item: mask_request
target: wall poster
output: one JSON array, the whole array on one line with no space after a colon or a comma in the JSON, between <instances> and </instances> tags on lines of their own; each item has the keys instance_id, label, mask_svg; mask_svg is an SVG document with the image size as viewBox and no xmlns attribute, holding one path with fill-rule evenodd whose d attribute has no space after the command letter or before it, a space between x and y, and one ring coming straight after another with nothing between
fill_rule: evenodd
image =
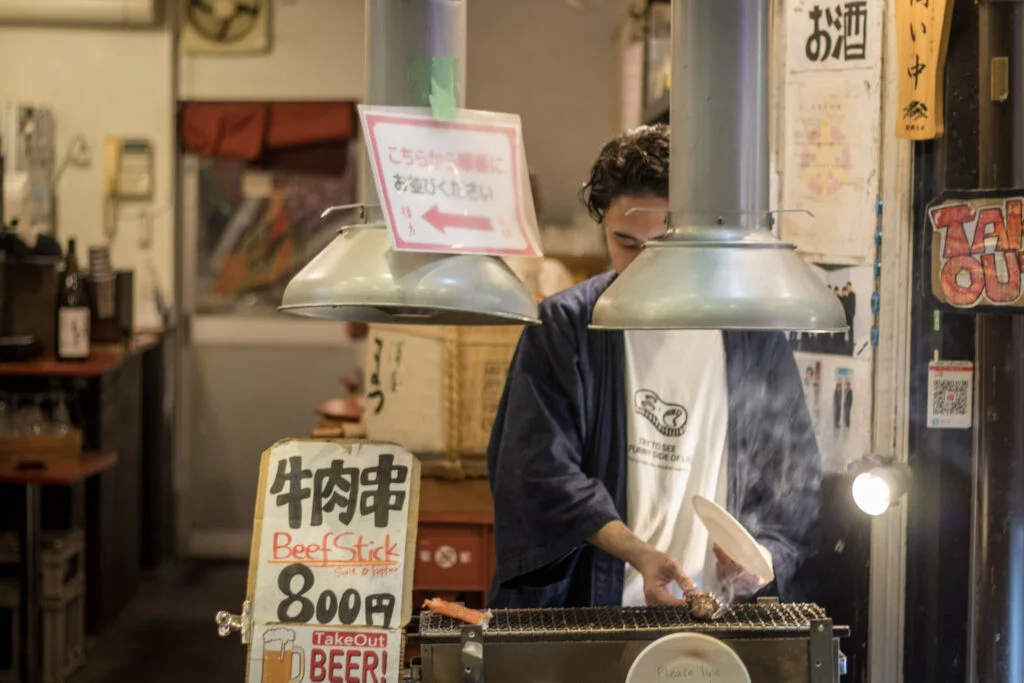
<instances>
[{"instance_id":1,"label":"wall poster","mask_svg":"<svg viewBox=\"0 0 1024 683\"><path fill-rule=\"evenodd\" d=\"M785 11L787 41L781 150L782 200L780 222L780 238L794 244L806 259L821 264L854 265L870 263L873 256L873 238L879 182L878 164L881 127L881 84L884 4L881 0L861 0L826 4L809 0L788 0Z\"/></svg>"},{"instance_id":2,"label":"wall poster","mask_svg":"<svg viewBox=\"0 0 1024 683\"><path fill-rule=\"evenodd\" d=\"M789 336L803 384L805 397L811 416L826 473L844 473L848 464L865 456L870 450L873 380L873 349L870 338L873 316L870 303L874 280L871 266L826 269L815 267L825 286L833 290L843 307L850 328L847 333L817 334L793 332Z\"/></svg>"}]
</instances>

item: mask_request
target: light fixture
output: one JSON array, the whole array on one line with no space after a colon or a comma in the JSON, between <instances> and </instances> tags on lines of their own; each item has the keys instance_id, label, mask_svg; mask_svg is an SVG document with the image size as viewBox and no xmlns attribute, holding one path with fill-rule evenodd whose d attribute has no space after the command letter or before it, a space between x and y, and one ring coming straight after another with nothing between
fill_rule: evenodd
<instances>
[{"instance_id":1,"label":"light fixture","mask_svg":"<svg viewBox=\"0 0 1024 683\"><path fill-rule=\"evenodd\" d=\"M379 208L368 158L363 154L363 196L369 200L361 206L360 224L341 226L337 237L292 279L285 291L279 311L294 315L357 322L425 325L507 325L538 322L536 303L528 289L502 260L493 256L407 252L394 250ZM451 59L456 66L456 105L464 107L466 0L366 0L367 51L367 104L391 106L421 106L410 80L409 64L425 58Z\"/></svg>"},{"instance_id":2,"label":"light fixture","mask_svg":"<svg viewBox=\"0 0 1024 683\"><path fill-rule=\"evenodd\" d=\"M640 255L611 285L596 303L590 327L597 329L746 329L826 332L842 331L848 327L841 303L789 244L782 243L771 233L772 217L769 207L769 106L770 2L766 0L672 0L671 152L668 233L660 240L646 244Z\"/></svg>"},{"instance_id":3,"label":"light fixture","mask_svg":"<svg viewBox=\"0 0 1024 683\"><path fill-rule=\"evenodd\" d=\"M855 503L862 512L871 516L878 516L883 514L909 490L911 479L910 469L906 464L897 462L892 458L874 457L867 458L851 467L855 475L852 487L852 495Z\"/></svg>"},{"instance_id":4,"label":"light fixture","mask_svg":"<svg viewBox=\"0 0 1024 683\"><path fill-rule=\"evenodd\" d=\"M393 250L386 227L381 221L340 227L338 236L301 271L286 287L279 311L308 317L374 323L441 325L507 325L536 322L536 305L532 297L511 269L500 259L470 255L438 255ZM343 206L327 210L323 217L330 220L331 214L343 215L340 210L363 207Z\"/></svg>"}]
</instances>

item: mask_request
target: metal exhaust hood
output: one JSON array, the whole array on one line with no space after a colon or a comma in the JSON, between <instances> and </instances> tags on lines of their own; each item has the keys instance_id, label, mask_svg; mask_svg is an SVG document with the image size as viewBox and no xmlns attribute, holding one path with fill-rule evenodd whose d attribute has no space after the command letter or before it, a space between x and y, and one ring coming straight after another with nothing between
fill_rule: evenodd
<instances>
[{"instance_id":1,"label":"metal exhaust hood","mask_svg":"<svg viewBox=\"0 0 1024 683\"><path fill-rule=\"evenodd\" d=\"M427 254L394 250L380 210L369 160L363 152L362 196L367 199L360 213L361 224L341 226L337 237L290 281L284 293L280 311L299 316L359 322L428 325L506 325L538 322L536 302L525 286L503 261L491 256ZM395 106L418 106L409 77L412 60L427 58L454 58L458 67L457 106L464 107L466 0L366 0L367 77L367 104Z\"/></svg>"},{"instance_id":2,"label":"metal exhaust hood","mask_svg":"<svg viewBox=\"0 0 1024 683\"><path fill-rule=\"evenodd\" d=\"M836 296L789 245L772 236L769 203L769 96L770 0L672 0L671 158L668 233L664 238L647 244L639 256L612 284L594 306L591 329L739 329L829 332L847 329L844 311Z\"/></svg>"}]
</instances>

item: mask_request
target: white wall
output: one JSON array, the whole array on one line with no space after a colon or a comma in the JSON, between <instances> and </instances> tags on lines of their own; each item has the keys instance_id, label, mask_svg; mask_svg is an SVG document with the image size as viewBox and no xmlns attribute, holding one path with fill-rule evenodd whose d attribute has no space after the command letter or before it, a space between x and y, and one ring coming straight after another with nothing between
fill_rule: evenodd
<instances>
[{"instance_id":1,"label":"white wall","mask_svg":"<svg viewBox=\"0 0 1024 683\"><path fill-rule=\"evenodd\" d=\"M568 222L579 207L576 195L603 143L607 140L611 124L611 81L612 39L616 23L622 18L626 3L621 0L588 0L589 11L577 11L561 0L470 0L468 8L467 64L467 107L521 114L527 157L531 171L538 174L542 219L551 222Z\"/></svg>"},{"instance_id":2,"label":"white wall","mask_svg":"<svg viewBox=\"0 0 1024 683\"><path fill-rule=\"evenodd\" d=\"M271 25L271 50L265 54L237 55L182 54L179 63L179 99L223 101L271 99L282 100L359 100L364 92L364 0L280 0L272 4Z\"/></svg>"},{"instance_id":3,"label":"white wall","mask_svg":"<svg viewBox=\"0 0 1024 683\"><path fill-rule=\"evenodd\" d=\"M173 299L174 251L172 200L174 105L170 76L172 69L172 37L169 30L93 29L1 26L0 37L0 101L26 101L52 106L55 116L58 160L75 134L85 134L94 158L90 169L68 168L59 187L58 224L60 239L73 235L78 238L80 260L85 257L89 245L103 243L102 194L104 173L103 146L106 135L141 136L149 139L154 148L155 188L153 202L124 204L119 230L111 251L114 266L136 270L136 320L144 323L151 307L141 305L150 289L148 263L152 263L157 283L169 299ZM141 246L142 223L133 218L139 207L162 213L154 218L152 249Z\"/></svg>"}]
</instances>

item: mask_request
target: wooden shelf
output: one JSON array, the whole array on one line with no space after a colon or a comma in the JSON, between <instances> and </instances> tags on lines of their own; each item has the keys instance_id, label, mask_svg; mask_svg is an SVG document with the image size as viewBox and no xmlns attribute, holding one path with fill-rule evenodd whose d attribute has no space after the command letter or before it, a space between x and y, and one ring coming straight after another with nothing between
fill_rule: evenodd
<instances>
[{"instance_id":1,"label":"wooden shelf","mask_svg":"<svg viewBox=\"0 0 1024 683\"><path fill-rule=\"evenodd\" d=\"M0 483L20 485L31 484L37 484L45 486L67 486L91 477L113 467L119 458L116 453L110 453L85 452L79 460L44 469L19 469L12 464L0 463Z\"/></svg>"},{"instance_id":2,"label":"wooden shelf","mask_svg":"<svg viewBox=\"0 0 1024 683\"><path fill-rule=\"evenodd\" d=\"M0 377L93 377L105 374L120 367L126 357L144 352L155 346L160 340L159 334L146 333L135 335L127 345L95 345L89 358L81 362L61 362L51 355L24 362L8 362L0 363Z\"/></svg>"}]
</instances>

